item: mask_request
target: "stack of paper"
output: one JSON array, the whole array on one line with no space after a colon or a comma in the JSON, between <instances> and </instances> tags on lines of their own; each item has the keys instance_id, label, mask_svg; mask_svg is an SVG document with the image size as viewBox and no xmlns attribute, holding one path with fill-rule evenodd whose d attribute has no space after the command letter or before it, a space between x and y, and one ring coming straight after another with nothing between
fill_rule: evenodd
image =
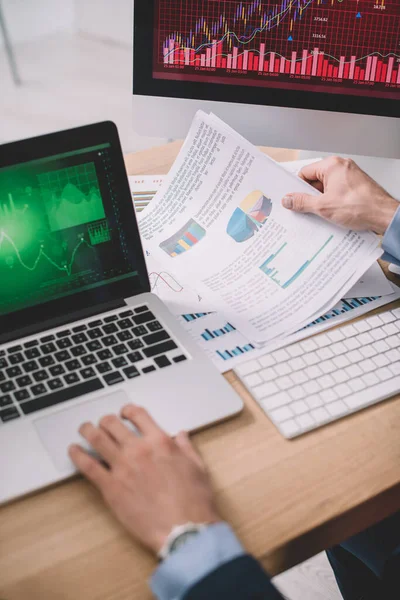
<instances>
[{"instance_id":1,"label":"stack of paper","mask_svg":"<svg viewBox=\"0 0 400 600\"><path fill-rule=\"evenodd\" d=\"M348 318L347 313L377 302L385 302L382 297L393 299L393 289L377 265L368 271L381 254L378 237L371 233L345 230L328 223L315 216L295 214L281 207L281 199L286 193L302 190L317 196L319 192L266 156L213 115L198 113L179 156L155 197L138 215L140 228L145 248L153 291L159 295L181 319L223 371L259 348L280 346L293 336L309 336L309 323L324 327L337 318ZM136 187L136 194L151 192ZM357 283L357 291L348 292ZM352 301L341 300L350 297Z\"/></svg>"}]
</instances>

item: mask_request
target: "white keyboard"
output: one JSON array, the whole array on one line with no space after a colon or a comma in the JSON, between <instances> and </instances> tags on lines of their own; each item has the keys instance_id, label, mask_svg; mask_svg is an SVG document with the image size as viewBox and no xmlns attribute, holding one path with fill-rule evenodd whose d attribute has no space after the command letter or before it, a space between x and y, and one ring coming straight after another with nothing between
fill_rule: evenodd
<instances>
[{"instance_id":1,"label":"white keyboard","mask_svg":"<svg viewBox=\"0 0 400 600\"><path fill-rule=\"evenodd\" d=\"M279 349L242 364L234 370L246 387L279 430L283 436L290 439L384 400L400 391L400 309L395 309L329 331Z\"/></svg>"}]
</instances>

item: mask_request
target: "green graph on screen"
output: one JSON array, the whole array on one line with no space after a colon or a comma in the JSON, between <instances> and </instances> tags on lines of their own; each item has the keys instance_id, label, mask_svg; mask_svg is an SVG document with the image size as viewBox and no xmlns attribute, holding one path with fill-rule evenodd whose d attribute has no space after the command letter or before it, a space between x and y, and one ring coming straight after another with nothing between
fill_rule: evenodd
<instances>
[{"instance_id":1,"label":"green graph on screen","mask_svg":"<svg viewBox=\"0 0 400 600\"><path fill-rule=\"evenodd\" d=\"M94 162L44 173L38 175L38 180L42 197L44 201L51 231L57 231L99 220L104 219L105 214Z\"/></svg>"}]
</instances>

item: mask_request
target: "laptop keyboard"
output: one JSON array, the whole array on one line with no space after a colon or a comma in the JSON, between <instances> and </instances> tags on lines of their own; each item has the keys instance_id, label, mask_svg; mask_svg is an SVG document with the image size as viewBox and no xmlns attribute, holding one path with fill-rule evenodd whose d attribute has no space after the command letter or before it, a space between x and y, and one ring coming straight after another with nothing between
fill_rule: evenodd
<instances>
[{"instance_id":1,"label":"laptop keyboard","mask_svg":"<svg viewBox=\"0 0 400 600\"><path fill-rule=\"evenodd\" d=\"M98 390L124 382L187 360L186 356L152 312L145 305L134 309L123 309L118 313L32 340L20 345L15 345L0 351L0 423L6 423L35 412Z\"/></svg>"}]
</instances>

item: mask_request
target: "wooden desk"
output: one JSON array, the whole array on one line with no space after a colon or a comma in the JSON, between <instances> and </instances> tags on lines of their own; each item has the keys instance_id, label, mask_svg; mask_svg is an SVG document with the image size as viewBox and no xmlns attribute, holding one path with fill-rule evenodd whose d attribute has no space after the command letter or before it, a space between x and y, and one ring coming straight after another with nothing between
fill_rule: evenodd
<instances>
[{"instance_id":1,"label":"wooden desk","mask_svg":"<svg viewBox=\"0 0 400 600\"><path fill-rule=\"evenodd\" d=\"M194 439L210 468L222 516L232 523L248 550L261 560L271 574L276 574L359 531L400 509L400 400L393 399L293 441L285 441L231 372L226 376L245 401L245 410L241 416L196 435ZM0 599L5 600L143 600L152 598L146 581L156 564L152 557L135 545L109 514L94 490L84 480L77 479L2 508L0 512ZM164 147L128 156L126 162L129 174L166 173L179 150L179 142ZM294 159L296 154L274 150L273 156L280 160Z\"/></svg>"}]
</instances>

